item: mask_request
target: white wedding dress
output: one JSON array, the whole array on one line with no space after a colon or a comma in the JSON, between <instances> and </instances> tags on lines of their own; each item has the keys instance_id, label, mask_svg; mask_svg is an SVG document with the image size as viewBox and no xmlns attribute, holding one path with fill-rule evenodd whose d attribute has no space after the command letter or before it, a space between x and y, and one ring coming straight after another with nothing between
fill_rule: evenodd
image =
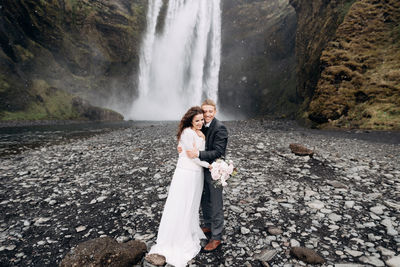
<instances>
[{"instance_id":1,"label":"white wedding dress","mask_svg":"<svg viewBox=\"0 0 400 267\"><path fill-rule=\"evenodd\" d=\"M177 267L184 266L193 258L198 254L201 248L200 243L200 239L206 238L200 227L199 220L199 209L204 182L203 167L208 167L209 163L195 159L188 158L185 152L187 150L192 150L194 143L199 151L204 150L205 146L205 141L197 135L195 131L189 128L185 128L182 133L179 144L182 148L183 152L179 155L178 163L173 176L159 227L156 243L151 249L149 254L159 254L166 257L166 262Z\"/></svg>"}]
</instances>

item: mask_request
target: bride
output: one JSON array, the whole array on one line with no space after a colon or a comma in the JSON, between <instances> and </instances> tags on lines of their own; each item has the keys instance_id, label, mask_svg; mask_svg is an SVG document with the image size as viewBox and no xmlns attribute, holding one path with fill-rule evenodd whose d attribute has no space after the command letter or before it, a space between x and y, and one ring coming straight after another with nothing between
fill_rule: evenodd
<instances>
[{"instance_id":1,"label":"bride","mask_svg":"<svg viewBox=\"0 0 400 267\"><path fill-rule=\"evenodd\" d=\"M196 256L199 252L201 248L200 243L200 239L206 238L200 227L199 220L199 209L203 187L204 178L203 173L203 167L208 168L210 164L198 159L191 159L187 157L186 153L180 153L176 168L172 179L159 228L156 243L151 249L149 254L159 254L165 256L167 263L176 266L186 266L187 262ZM205 146L205 137L201 130L204 122L202 109L196 106L189 109L183 117L179 125L177 136L179 144L183 150L191 150L195 147L199 150L204 150Z\"/></svg>"}]
</instances>

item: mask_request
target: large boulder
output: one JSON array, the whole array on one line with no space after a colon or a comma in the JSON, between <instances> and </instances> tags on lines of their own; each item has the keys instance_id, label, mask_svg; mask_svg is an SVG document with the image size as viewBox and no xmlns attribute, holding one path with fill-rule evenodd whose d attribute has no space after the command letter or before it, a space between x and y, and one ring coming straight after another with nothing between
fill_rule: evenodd
<instances>
[{"instance_id":1,"label":"large boulder","mask_svg":"<svg viewBox=\"0 0 400 267\"><path fill-rule=\"evenodd\" d=\"M290 251L291 255L307 263L312 264L321 264L325 262L325 261L318 253L311 249L303 247L292 247Z\"/></svg>"},{"instance_id":2,"label":"large boulder","mask_svg":"<svg viewBox=\"0 0 400 267\"><path fill-rule=\"evenodd\" d=\"M99 267L130 267L140 261L146 253L147 249L146 244L140 241L132 240L126 243L119 243L115 240L109 237L103 237L83 242L69 252L65 257L60 264L60 267L78 267L82 266Z\"/></svg>"}]
</instances>

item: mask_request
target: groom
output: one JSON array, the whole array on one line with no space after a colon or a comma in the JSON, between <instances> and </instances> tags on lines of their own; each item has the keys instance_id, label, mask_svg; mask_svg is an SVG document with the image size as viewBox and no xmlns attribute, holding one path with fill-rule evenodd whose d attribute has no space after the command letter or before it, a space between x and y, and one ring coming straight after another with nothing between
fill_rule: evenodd
<instances>
[{"instance_id":1,"label":"groom","mask_svg":"<svg viewBox=\"0 0 400 267\"><path fill-rule=\"evenodd\" d=\"M211 234L211 238L208 244L202 250L206 252L211 252L218 248L221 244L224 217L223 210L223 204L222 187L215 187L212 181L211 174L209 169L204 169L204 185L201 203L205 227L202 228L203 232L207 234ZM205 125L202 130L206 137L205 151L191 150L186 152L190 158L198 158L202 161L208 161L210 164L220 157L225 156L225 152L228 139L228 133L226 127L218 120L215 117L217 111L215 102L207 98L202 104L201 107L203 109L204 115Z\"/></svg>"}]
</instances>

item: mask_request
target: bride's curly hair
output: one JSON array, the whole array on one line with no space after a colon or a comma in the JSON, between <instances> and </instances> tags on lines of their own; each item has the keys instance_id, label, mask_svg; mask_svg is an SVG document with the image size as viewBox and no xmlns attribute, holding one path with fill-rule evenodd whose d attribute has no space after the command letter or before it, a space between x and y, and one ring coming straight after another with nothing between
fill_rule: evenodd
<instances>
[{"instance_id":1,"label":"bride's curly hair","mask_svg":"<svg viewBox=\"0 0 400 267\"><path fill-rule=\"evenodd\" d=\"M184 129L192 126L193 117L199 114L203 114L203 110L198 106L193 106L195 107L191 107L185 114L181 120L178 129L177 136L178 142L179 142L181 135Z\"/></svg>"}]
</instances>

